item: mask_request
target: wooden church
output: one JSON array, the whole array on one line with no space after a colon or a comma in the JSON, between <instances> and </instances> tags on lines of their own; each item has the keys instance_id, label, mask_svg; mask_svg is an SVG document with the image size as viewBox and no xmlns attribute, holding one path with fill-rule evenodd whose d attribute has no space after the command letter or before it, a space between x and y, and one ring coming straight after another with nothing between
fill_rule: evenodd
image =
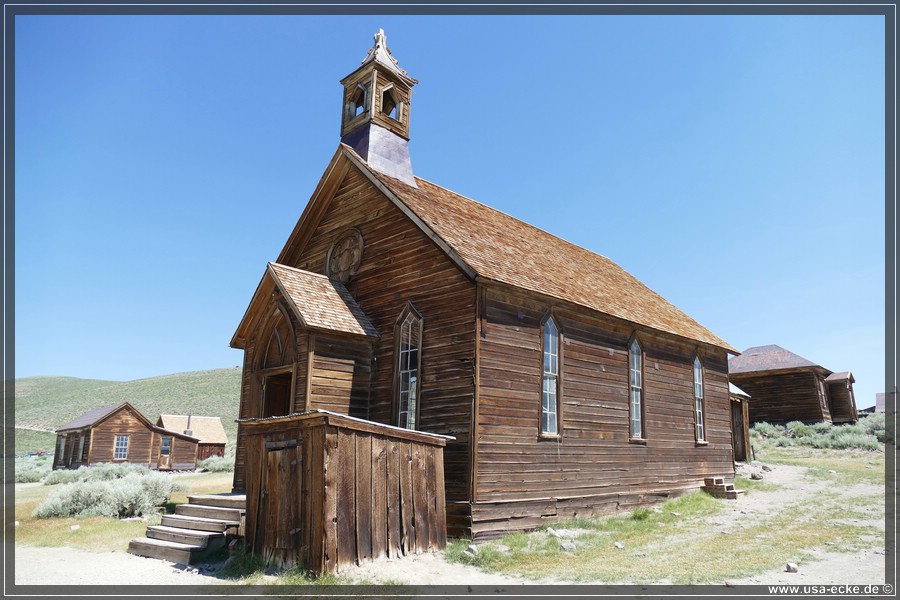
<instances>
[{"instance_id":1,"label":"wooden church","mask_svg":"<svg viewBox=\"0 0 900 600\"><path fill-rule=\"evenodd\" d=\"M278 535L297 539L261 543L302 548L323 543L304 529L348 528L341 506L366 503L355 548L331 550L361 557L377 551L377 532L366 525L385 510L419 514L418 495L427 494L428 510L446 515L446 533L483 539L511 530L525 530L559 518L612 512L700 488L705 477L734 477L727 355L739 352L608 259L414 175L409 151L412 78L397 65L380 30L361 65L344 78L341 141L279 256L268 265L230 344L244 353L234 490L247 492L248 519L275 527L272 506L282 515L312 506L314 511ZM403 479L373 483L392 455L391 445L356 436L355 449L342 454L341 439L302 433L310 419L328 419L380 436L392 436L442 449L441 463L422 469L425 482L411 506L391 507ZM314 477L324 461L326 477L310 488L295 478ZM315 494L337 486L338 498L323 500ZM397 464L416 468L417 449ZM288 457L274 452L296 447Z\"/></svg>"}]
</instances>

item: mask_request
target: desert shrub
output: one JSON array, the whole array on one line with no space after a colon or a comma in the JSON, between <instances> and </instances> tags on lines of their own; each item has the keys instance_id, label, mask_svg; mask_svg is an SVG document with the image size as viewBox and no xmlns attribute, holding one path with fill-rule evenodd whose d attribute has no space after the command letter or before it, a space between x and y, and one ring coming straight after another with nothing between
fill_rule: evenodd
<instances>
[{"instance_id":1,"label":"desert shrub","mask_svg":"<svg viewBox=\"0 0 900 600\"><path fill-rule=\"evenodd\" d=\"M759 437L764 438L777 438L781 436L784 431L784 427L780 425L775 425L765 422L754 423L751 429L751 434L755 434Z\"/></svg>"},{"instance_id":2,"label":"desert shrub","mask_svg":"<svg viewBox=\"0 0 900 600\"><path fill-rule=\"evenodd\" d=\"M24 459L17 459L15 462L15 483L30 483L40 481L51 473L50 464L44 460L34 460L26 458Z\"/></svg>"},{"instance_id":3,"label":"desert shrub","mask_svg":"<svg viewBox=\"0 0 900 600\"><path fill-rule=\"evenodd\" d=\"M234 471L234 457L229 457L212 456L197 462L197 469L212 472L227 472Z\"/></svg>"},{"instance_id":4,"label":"desert shrub","mask_svg":"<svg viewBox=\"0 0 900 600\"><path fill-rule=\"evenodd\" d=\"M113 480L94 479L65 484L53 492L34 510L33 515L37 518L105 516L120 518L145 515L156 512L156 507L168 501L173 491L186 489L183 485L177 484L166 474L148 471L144 474L132 473Z\"/></svg>"},{"instance_id":5,"label":"desert shrub","mask_svg":"<svg viewBox=\"0 0 900 600\"><path fill-rule=\"evenodd\" d=\"M88 467L84 466L74 469L62 469L54 471L44 480L44 485L51 485L90 481L110 481L124 478L131 474L145 475L151 472L148 467L129 463L118 463L114 464L100 464Z\"/></svg>"},{"instance_id":6,"label":"desert shrub","mask_svg":"<svg viewBox=\"0 0 900 600\"><path fill-rule=\"evenodd\" d=\"M874 413L861 415L858 423L866 434L874 436L879 442L884 443L887 441L886 423L886 417L885 413Z\"/></svg>"}]
</instances>

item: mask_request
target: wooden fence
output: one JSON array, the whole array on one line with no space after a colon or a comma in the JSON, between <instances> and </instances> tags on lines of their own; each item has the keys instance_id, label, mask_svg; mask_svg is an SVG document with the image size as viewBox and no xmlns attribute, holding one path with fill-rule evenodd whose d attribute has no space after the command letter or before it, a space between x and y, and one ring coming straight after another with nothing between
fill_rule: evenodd
<instances>
[{"instance_id":1,"label":"wooden fence","mask_svg":"<svg viewBox=\"0 0 900 600\"><path fill-rule=\"evenodd\" d=\"M392 557L446 548L446 516L443 463L443 449L449 437L391 427L322 410L299 415L241 420L246 432L247 456L246 493L247 497L246 536L248 547L268 560L283 566L300 565L315 573L340 571L341 567L385 556Z\"/></svg>"}]
</instances>

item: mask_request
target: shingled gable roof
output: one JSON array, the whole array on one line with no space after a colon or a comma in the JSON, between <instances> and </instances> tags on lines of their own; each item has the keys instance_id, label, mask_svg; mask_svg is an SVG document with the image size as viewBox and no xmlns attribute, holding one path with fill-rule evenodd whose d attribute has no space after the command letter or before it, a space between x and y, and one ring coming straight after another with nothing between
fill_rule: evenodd
<instances>
[{"instance_id":1,"label":"shingled gable roof","mask_svg":"<svg viewBox=\"0 0 900 600\"><path fill-rule=\"evenodd\" d=\"M817 368L830 373L830 371L798 355L776 345L768 345L766 346L752 347L746 350L739 356L734 357L729 360L729 374L751 373L802 368Z\"/></svg>"},{"instance_id":2,"label":"shingled gable roof","mask_svg":"<svg viewBox=\"0 0 900 600\"><path fill-rule=\"evenodd\" d=\"M343 284L330 280L327 276L298 269L269 261L266 271L232 340L232 346L241 348L249 333L257 307L262 303L267 302L273 290L278 289L295 315L306 328L374 337L380 337L379 333Z\"/></svg>"},{"instance_id":3,"label":"shingled gable roof","mask_svg":"<svg viewBox=\"0 0 900 600\"><path fill-rule=\"evenodd\" d=\"M127 402L118 404L101 407L88 411L75 419L59 427L56 431L62 431L75 429L79 429L91 426L99 422L114 412L123 407L131 405Z\"/></svg>"},{"instance_id":4,"label":"shingled gable roof","mask_svg":"<svg viewBox=\"0 0 900 600\"><path fill-rule=\"evenodd\" d=\"M94 427L98 425L106 419L122 410L128 409L139 420L149 429L160 433L171 434L188 440L197 441L194 437L185 435L181 432L166 430L154 424L132 405L128 401L124 403L93 409L57 429L56 432L81 429L88 427Z\"/></svg>"},{"instance_id":5,"label":"shingled gable roof","mask_svg":"<svg viewBox=\"0 0 900 600\"><path fill-rule=\"evenodd\" d=\"M737 355L737 350L647 287L612 261L494 209L417 177L418 189L370 169L349 146L342 145L337 152L348 158L377 187L408 216L472 278L497 281L566 301L641 325L725 349ZM286 256L292 241L301 238L299 222L281 256ZM327 173L338 170L334 159ZM313 200L323 187L324 177Z\"/></svg>"},{"instance_id":6,"label":"shingled gable roof","mask_svg":"<svg viewBox=\"0 0 900 600\"><path fill-rule=\"evenodd\" d=\"M157 422L158 426L170 431L183 433L188 428L192 432L191 436L206 444L227 444L227 435L219 417L176 415L160 415ZM190 427L188 427L188 419L190 419Z\"/></svg>"}]
</instances>

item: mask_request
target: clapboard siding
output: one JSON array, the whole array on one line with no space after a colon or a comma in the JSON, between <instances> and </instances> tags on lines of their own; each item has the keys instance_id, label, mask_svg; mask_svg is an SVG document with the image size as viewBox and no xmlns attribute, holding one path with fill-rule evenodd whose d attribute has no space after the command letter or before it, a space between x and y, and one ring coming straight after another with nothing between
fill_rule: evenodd
<instances>
[{"instance_id":1,"label":"clapboard siding","mask_svg":"<svg viewBox=\"0 0 900 600\"><path fill-rule=\"evenodd\" d=\"M637 333L645 351L644 364L645 444L629 443L628 342L635 328L612 319L501 286L486 286L479 344L479 392L477 442L476 506L472 507L473 534L539 525L541 521L561 514L557 501L593 497L579 502L587 511L620 504L619 496L663 495L701 485L703 477L733 475L726 352L644 329ZM541 321L551 311L561 331L561 395L559 439L542 439L539 434L541 398ZM705 388L706 444L695 443L692 360L698 350L704 364ZM520 517L498 507L524 502ZM493 521L506 515L510 518L506 525ZM489 513L491 523L479 523ZM493 512L485 507L497 505Z\"/></svg>"},{"instance_id":2,"label":"clapboard siding","mask_svg":"<svg viewBox=\"0 0 900 600\"><path fill-rule=\"evenodd\" d=\"M367 418L369 399L368 394L371 370L371 346L367 341L363 343L317 335L311 360L312 368L311 372L309 410L322 409L361 418Z\"/></svg>"},{"instance_id":3,"label":"clapboard siding","mask_svg":"<svg viewBox=\"0 0 900 600\"><path fill-rule=\"evenodd\" d=\"M822 408L816 381L821 376L811 369L784 372L730 374L730 378L732 382L746 392L752 398L749 402L749 418L751 423L761 422L784 423L796 420L803 421L830 421L830 415Z\"/></svg>"},{"instance_id":4,"label":"clapboard siding","mask_svg":"<svg viewBox=\"0 0 900 600\"><path fill-rule=\"evenodd\" d=\"M359 270L346 286L382 336L373 345L368 420L395 425L394 405L395 323L410 301L424 318L419 429L454 436L444 452L448 499L468 500L469 432L474 391L475 286L459 268L398 209L355 169L351 168L336 192L305 248L289 254L287 265L324 274L328 250L335 239L348 229L356 227L364 238L363 258Z\"/></svg>"}]
</instances>

